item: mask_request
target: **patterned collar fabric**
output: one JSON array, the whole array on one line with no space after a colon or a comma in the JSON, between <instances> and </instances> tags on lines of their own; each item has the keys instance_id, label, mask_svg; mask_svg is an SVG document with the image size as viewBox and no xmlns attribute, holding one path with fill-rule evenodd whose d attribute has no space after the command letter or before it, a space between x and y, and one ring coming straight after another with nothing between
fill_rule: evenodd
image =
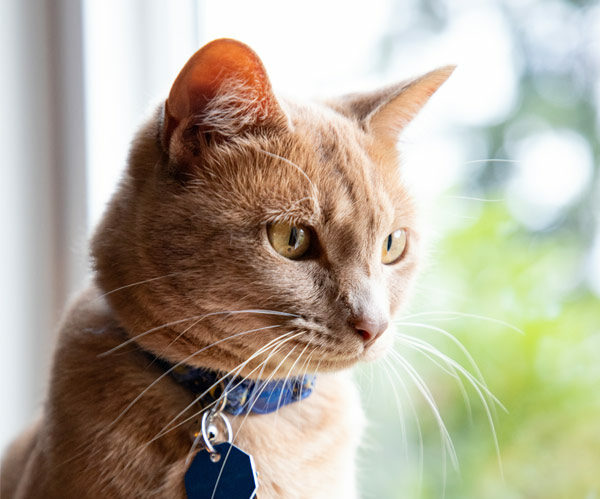
<instances>
[{"instance_id":1,"label":"patterned collar fabric","mask_svg":"<svg viewBox=\"0 0 600 499\"><path fill-rule=\"evenodd\" d=\"M225 390L226 400L223 410L231 415L258 414L266 414L274 412L286 405L307 398L311 393L314 387L316 376L312 374L308 374L283 380L253 380L229 375L220 380L226 374L204 368L197 368L185 365L176 366L163 359L151 355L154 364L157 364L170 374L173 379L196 396L203 394L201 405L206 406L220 399Z\"/></svg>"}]
</instances>

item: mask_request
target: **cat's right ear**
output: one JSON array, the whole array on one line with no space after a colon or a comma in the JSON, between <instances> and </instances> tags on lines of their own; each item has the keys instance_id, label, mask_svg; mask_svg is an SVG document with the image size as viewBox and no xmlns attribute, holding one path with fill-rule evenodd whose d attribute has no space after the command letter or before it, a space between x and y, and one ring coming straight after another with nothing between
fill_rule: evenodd
<instances>
[{"instance_id":1,"label":"cat's right ear","mask_svg":"<svg viewBox=\"0 0 600 499\"><path fill-rule=\"evenodd\" d=\"M357 120L365 130L379 141L391 146L395 145L401 132L407 126L423 107L429 99L450 76L454 72L455 66L445 66L432 71L419 77L390 86L373 92L352 94L330 103L333 108L345 115Z\"/></svg>"},{"instance_id":2,"label":"cat's right ear","mask_svg":"<svg viewBox=\"0 0 600 499\"><path fill-rule=\"evenodd\" d=\"M168 151L172 149L174 140L180 141L193 139L194 133L185 133L192 128L199 134L217 134L222 137L234 135L253 127L274 126L286 126L287 118L273 92L265 68L256 53L247 45L232 39L218 39L207 44L197 51L189 60L176 78L164 107L164 118L161 136L163 147Z\"/></svg>"}]
</instances>

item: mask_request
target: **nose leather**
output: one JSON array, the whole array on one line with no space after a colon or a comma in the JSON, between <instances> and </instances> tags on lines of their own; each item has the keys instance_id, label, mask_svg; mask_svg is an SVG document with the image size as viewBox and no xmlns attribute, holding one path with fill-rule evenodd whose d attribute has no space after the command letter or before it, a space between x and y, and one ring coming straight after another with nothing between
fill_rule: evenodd
<instances>
[{"instance_id":1,"label":"nose leather","mask_svg":"<svg viewBox=\"0 0 600 499\"><path fill-rule=\"evenodd\" d=\"M388 298L386 290L381 280L374 276L369 279L363 275L357 274L353 280L353 289L348 293L345 301L348 307L348 324L361 338L366 346L374 342L385 332L388 327L389 311Z\"/></svg>"},{"instance_id":2,"label":"nose leather","mask_svg":"<svg viewBox=\"0 0 600 499\"><path fill-rule=\"evenodd\" d=\"M365 313L360 315L356 319L352 321L352 325L365 342L366 343L372 343L387 330L389 324L387 319L370 315Z\"/></svg>"}]
</instances>

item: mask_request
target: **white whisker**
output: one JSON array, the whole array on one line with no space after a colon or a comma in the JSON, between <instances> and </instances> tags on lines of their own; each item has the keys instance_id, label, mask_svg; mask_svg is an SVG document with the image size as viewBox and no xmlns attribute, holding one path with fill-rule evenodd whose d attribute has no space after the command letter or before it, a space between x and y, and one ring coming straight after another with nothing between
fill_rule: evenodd
<instances>
[{"instance_id":1,"label":"white whisker","mask_svg":"<svg viewBox=\"0 0 600 499\"><path fill-rule=\"evenodd\" d=\"M485 381L474 376L455 360L444 354L427 342L418 338L400 333L396 336L408 344L424 350L438 357L448 365L457 370L471 383L476 390L481 389L496 404L506 412L508 412L504 406L493 394L489 389Z\"/></svg>"},{"instance_id":2,"label":"white whisker","mask_svg":"<svg viewBox=\"0 0 600 499\"><path fill-rule=\"evenodd\" d=\"M254 400L249 408L232 439L232 443L234 443L248 417L261 394L263 393L267 385L291 354L292 354L296 347L295 345L284 357L266 380L262 383L258 393L254 396ZM227 452L224 459L222 461L223 463L219 472L211 497L211 499L214 499L223 470L231 451L231 446ZM270 359L271 353L267 359Z\"/></svg>"},{"instance_id":3,"label":"white whisker","mask_svg":"<svg viewBox=\"0 0 600 499\"><path fill-rule=\"evenodd\" d=\"M484 377L478 365L468 350L461 341L456 338L453 334L442 328L428 324L411 322L395 322L396 325L409 326L430 330L439 333L454 343L465 356L479 378L483 385L487 387Z\"/></svg>"},{"instance_id":4,"label":"white whisker","mask_svg":"<svg viewBox=\"0 0 600 499\"><path fill-rule=\"evenodd\" d=\"M392 350L390 353L395 360L400 363L401 366L409 376L429 406L437 422L442 440L443 446L450 456L454 468L457 472L459 468L457 455L450 435L444 423L434 398L426 384L422 378L404 357L397 352Z\"/></svg>"},{"instance_id":5,"label":"white whisker","mask_svg":"<svg viewBox=\"0 0 600 499\"><path fill-rule=\"evenodd\" d=\"M109 427L115 424L138 400L142 398L144 394L162 379L168 375L179 366L184 364L192 358L209 349L227 340L242 336L243 335L263 330L281 327L281 325L273 325L244 331L221 339L206 346L198 350L171 367L157 378L129 403L125 409L115 418Z\"/></svg>"},{"instance_id":6,"label":"white whisker","mask_svg":"<svg viewBox=\"0 0 600 499\"><path fill-rule=\"evenodd\" d=\"M212 385L198 396L166 424L161 431L148 442L148 444L154 441L189 421L193 419L199 414L215 403L216 401L205 407L193 415L185 419L176 425L170 427L176 420L197 403L222 381L230 375L237 376L248 363L269 349L276 349L303 333L294 333L292 331L272 340L258 350L250 357L220 378ZM248 377L257 370L269 359L271 354L250 372L246 377ZM239 381L237 386L243 381Z\"/></svg>"},{"instance_id":7,"label":"white whisker","mask_svg":"<svg viewBox=\"0 0 600 499\"><path fill-rule=\"evenodd\" d=\"M304 348L300 353L289 369L287 374L283 381L284 387L287 382L294 368L300 359L306 351L310 345L310 339L309 341ZM284 391L282 390L279 397L277 405L277 409L278 411L281 405L281 404Z\"/></svg>"},{"instance_id":8,"label":"white whisker","mask_svg":"<svg viewBox=\"0 0 600 499\"><path fill-rule=\"evenodd\" d=\"M401 404L399 395L395 385L390 374L387 370L393 368L389 363L388 358L383 360L388 361L382 363L383 370L390 383L400 421L401 438L403 443L404 453L405 458L408 462L408 443L407 432L404 414L404 409L402 404Z\"/></svg>"},{"instance_id":9,"label":"white whisker","mask_svg":"<svg viewBox=\"0 0 600 499\"><path fill-rule=\"evenodd\" d=\"M478 365L468 350L453 334L442 328L428 324L409 322L394 322L398 325L413 326L433 331L441 334L455 344L465 356L475 372L482 387L491 395L491 394L483 375ZM495 402L507 412L503 405L496 399ZM495 405L492 405L492 411L496 417Z\"/></svg>"},{"instance_id":10,"label":"white whisker","mask_svg":"<svg viewBox=\"0 0 600 499\"><path fill-rule=\"evenodd\" d=\"M418 414L407 386L404 380L397 371L395 367L387 356L383 358L385 363L396 378L396 379L400 384L409 404L416 426L419 445L418 464L419 462L418 471L418 476L419 492L422 485L424 466L424 447L423 434ZM416 495L420 497L420 493ZM392 380L389 381L393 384Z\"/></svg>"},{"instance_id":11,"label":"white whisker","mask_svg":"<svg viewBox=\"0 0 600 499\"><path fill-rule=\"evenodd\" d=\"M142 280L132 283L118 287L102 294L95 298L95 300L98 300L115 293L120 291L126 289L151 282L175 276L184 274L200 272L201 268L196 270L188 270L175 272L155 277Z\"/></svg>"},{"instance_id":12,"label":"white whisker","mask_svg":"<svg viewBox=\"0 0 600 499\"><path fill-rule=\"evenodd\" d=\"M453 199L458 199L474 201L495 203L504 201L504 199L492 199L476 197L467 196L453 195L447 195L443 197L445 197Z\"/></svg>"},{"instance_id":13,"label":"white whisker","mask_svg":"<svg viewBox=\"0 0 600 499\"><path fill-rule=\"evenodd\" d=\"M235 310L212 312L192 316L167 323L152 328L130 338L118 345L98 355L99 358L110 354L134 342L140 338L158 330L171 326L183 323L188 321L197 319L201 320L207 317L222 315L233 315L250 313L255 314L272 315L298 318L300 316L291 313L260 309L248 309L244 310Z\"/></svg>"},{"instance_id":14,"label":"white whisker","mask_svg":"<svg viewBox=\"0 0 600 499\"><path fill-rule=\"evenodd\" d=\"M471 384L477 393L485 410L492 435L500 469L501 474L503 477L503 471L498 440L492 413L486 397L486 395L495 403L499 405L504 411L508 412L501 402L498 400L484 384L472 375L460 364L439 351L428 343L413 337L406 335L400 335L403 340L408 344L419 350L423 350L432 354L438 357L448 365L459 371Z\"/></svg>"},{"instance_id":15,"label":"white whisker","mask_svg":"<svg viewBox=\"0 0 600 499\"><path fill-rule=\"evenodd\" d=\"M492 162L495 163L516 163L514 164L521 162L518 160L509 159L501 158L491 158L487 159L471 160L464 162L465 165L469 164L484 163Z\"/></svg>"},{"instance_id":16,"label":"white whisker","mask_svg":"<svg viewBox=\"0 0 600 499\"><path fill-rule=\"evenodd\" d=\"M472 410L470 400L462 379L456 370L452 365L444 365L438 361L435 357L429 354L426 350L418 348L410 343L402 342L427 359L444 373L456 380L460 392L468 412L470 421L472 421Z\"/></svg>"},{"instance_id":17,"label":"white whisker","mask_svg":"<svg viewBox=\"0 0 600 499\"><path fill-rule=\"evenodd\" d=\"M475 314L458 312L448 311L439 311L431 311L415 313L400 317L398 320L401 321L412 318L419 317L434 315L447 315L451 317L461 317L477 319L501 325L506 327L520 334L525 335L524 331L517 327L511 324L501 320Z\"/></svg>"},{"instance_id":18,"label":"white whisker","mask_svg":"<svg viewBox=\"0 0 600 499\"><path fill-rule=\"evenodd\" d=\"M258 149L258 151L266 155L279 160L291 166L301 173L306 180L307 180L311 187L312 192L310 197L308 198L312 200L316 207L318 204L316 197L318 193L318 190L313 182L303 169L300 166L286 158L277 154L267 151L263 149Z\"/></svg>"}]
</instances>

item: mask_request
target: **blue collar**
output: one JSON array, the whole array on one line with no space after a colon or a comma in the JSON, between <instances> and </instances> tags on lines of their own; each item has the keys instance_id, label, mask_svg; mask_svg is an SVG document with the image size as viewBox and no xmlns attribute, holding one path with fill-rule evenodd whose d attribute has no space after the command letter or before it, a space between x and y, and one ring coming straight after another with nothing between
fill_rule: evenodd
<instances>
[{"instance_id":1,"label":"blue collar","mask_svg":"<svg viewBox=\"0 0 600 499\"><path fill-rule=\"evenodd\" d=\"M312 393L316 376L311 374L279 380L254 380L246 379L240 376L226 376L221 380L225 373L202 368L197 368L185 365L176 366L163 359L153 356L153 363L157 364L167 371L176 382L197 396L206 393L202 398L201 405L206 406L222 398L222 393L226 392L226 401L223 410L231 415L256 414L266 414L271 413L288 404L305 399Z\"/></svg>"}]
</instances>

